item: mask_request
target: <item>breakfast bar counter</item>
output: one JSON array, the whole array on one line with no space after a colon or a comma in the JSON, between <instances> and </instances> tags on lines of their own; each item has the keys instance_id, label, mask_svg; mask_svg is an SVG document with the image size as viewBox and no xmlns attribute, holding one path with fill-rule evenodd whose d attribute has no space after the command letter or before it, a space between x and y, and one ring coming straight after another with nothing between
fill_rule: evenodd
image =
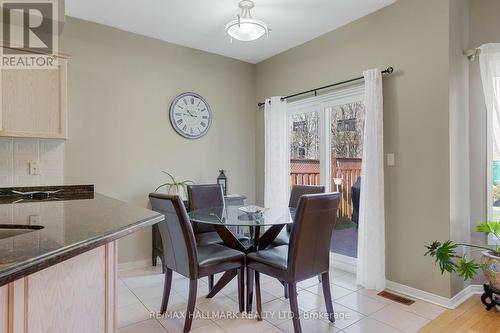
<instances>
[{"instance_id":1,"label":"breakfast bar counter","mask_svg":"<svg viewBox=\"0 0 500 333\"><path fill-rule=\"evenodd\" d=\"M165 218L161 214L89 191L81 191L65 186L63 191L43 198L35 197L3 196L0 188L0 333L9 332L65 332L115 332L115 312L117 256L117 239L159 222Z\"/></svg>"}]
</instances>

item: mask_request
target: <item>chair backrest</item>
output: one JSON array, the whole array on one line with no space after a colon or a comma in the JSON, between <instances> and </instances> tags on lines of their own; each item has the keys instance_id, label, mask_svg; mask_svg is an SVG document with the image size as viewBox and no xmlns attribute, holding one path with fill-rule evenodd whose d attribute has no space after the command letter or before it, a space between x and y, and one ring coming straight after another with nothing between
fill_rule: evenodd
<instances>
[{"instance_id":1,"label":"chair backrest","mask_svg":"<svg viewBox=\"0 0 500 333\"><path fill-rule=\"evenodd\" d=\"M341 197L340 193L327 193L325 194L312 194L304 195L300 198L294 221L294 227L291 233L290 238L288 258L288 274L298 281L309 278L328 271L329 267L329 258L331 239L332 233L337 220L337 211Z\"/></svg>"},{"instance_id":2,"label":"chair backrest","mask_svg":"<svg viewBox=\"0 0 500 333\"><path fill-rule=\"evenodd\" d=\"M325 187L323 186L305 185L294 185L292 188L289 201L289 207L292 208L297 208L299 200L302 195L308 194L323 193L325 192ZM291 224L287 224L286 229L287 232L291 232L293 225Z\"/></svg>"},{"instance_id":3,"label":"chair backrest","mask_svg":"<svg viewBox=\"0 0 500 333\"><path fill-rule=\"evenodd\" d=\"M302 195L308 194L323 193L325 192L325 188L324 186L302 185L294 185L292 188L289 201L289 207L292 208L297 208L299 200Z\"/></svg>"},{"instance_id":4,"label":"chair backrest","mask_svg":"<svg viewBox=\"0 0 500 333\"><path fill-rule=\"evenodd\" d=\"M207 185L191 185L187 187L188 192L189 202L190 211L200 209L216 207L220 207L224 206L224 197L222 187L220 184L209 184ZM199 233L212 232L216 231L214 227L210 225L206 224L194 223L193 228L195 234Z\"/></svg>"},{"instance_id":5,"label":"chair backrest","mask_svg":"<svg viewBox=\"0 0 500 333\"><path fill-rule=\"evenodd\" d=\"M165 220L158 224L163 246L163 264L168 268L188 278L197 278L198 261L197 252L194 234L186 210L182 201L178 196L166 195L152 192L149 196L153 210L161 213L165 215Z\"/></svg>"}]
</instances>

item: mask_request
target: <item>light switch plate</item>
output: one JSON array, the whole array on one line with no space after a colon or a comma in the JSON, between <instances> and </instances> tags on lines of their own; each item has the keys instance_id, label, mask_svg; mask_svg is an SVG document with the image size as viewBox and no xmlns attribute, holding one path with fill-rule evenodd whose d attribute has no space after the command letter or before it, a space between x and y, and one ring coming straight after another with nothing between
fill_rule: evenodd
<instances>
[{"instance_id":1,"label":"light switch plate","mask_svg":"<svg viewBox=\"0 0 500 333\"><path fill-rule=\"evenodd\" d=\"M30 171L30 175L40 175L40 163L37 161L31 161L29 164Z\"/></svg>"},{"instance_id":2,"label":"light switch plate","mask_svg":"<svg viewBox=\"0 0 500 333\"><path fill-rule=\"evenodd\" d=\"M388 154L387 155L387 165L390 166L395 166L395 155L394 153L390 153Z\"/></svg>"},{"instance_id":3,"label":"light switch plate","mask_svg":"<svg viewBox=\"0 0 500 333\"><path fill-rule=\"evenodd\" d=\"M29 216L29 224L32 225L40 225L41 223L41 216L39 215L33 215Z\"/></svg>"}]
</instances>

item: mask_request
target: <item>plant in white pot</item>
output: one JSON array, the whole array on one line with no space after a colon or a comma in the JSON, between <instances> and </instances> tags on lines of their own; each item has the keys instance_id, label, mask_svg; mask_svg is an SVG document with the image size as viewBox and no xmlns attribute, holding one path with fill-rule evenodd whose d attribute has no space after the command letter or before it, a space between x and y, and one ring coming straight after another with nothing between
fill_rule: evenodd
<instances>
[{"instance_id":1,"label":"plant in white pot","mask_svg":"<svg viewBox=\"0 0 500 333\"><path fill-rule=\"evenodd\" d=\"M500 247L490 247L471 244L458 243L448 240L442 243L435 241L426 247L428 251L424 254L435 258L436 263L439 265L442 274L445 272L455 272L465 280L474 278L477 274L480 267L489 283L490 287L496 291L500 291ZM483 233L487 235L491 235L496 239L500 241L500 221L490 221L488 222L479 224L476 228L476 232ZM482 251L482 255L480 263L472 259L468 259L466 255L458 255L456 250L458 246L463 246Z\"/></svg>"},{"instance_id":2,"label":"plant in white pot","mask_svg":"<svg viewBox=\"0 0 500 333\"><path fill-rule=\"evenodd\" d=\"M162 184L155 189L155 192L159 192L158 191L163 188L166 188L166 193L172 195L178 195L182 200L186 200L187 198L187 186L190 184L194 184L194 182L190 180L186 180L180 181L176 180L170 173L163 171L161 171L165 174L170 178L170 181L166 183Z\"/></svg>"}]
</instances>

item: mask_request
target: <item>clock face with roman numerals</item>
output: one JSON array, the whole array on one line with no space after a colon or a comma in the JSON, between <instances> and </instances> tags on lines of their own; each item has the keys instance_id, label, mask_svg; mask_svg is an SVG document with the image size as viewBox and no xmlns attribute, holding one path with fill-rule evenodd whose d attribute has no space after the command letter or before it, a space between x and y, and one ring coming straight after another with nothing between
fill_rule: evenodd
<instances>
[{"instance_id":1,"label":"clock face with roman numerals","mask_svg":"<svg viewBox=\"0 0 500 333\"><path fill-rule=\"evenodd\" d=\"M170 107L170 122L177 133L186 138L191 139L197 139L205 135L208 131L212 122L212 114L210 106L203 97L195 93L188 92L180 95L175 98Z\"/></svg>"}]
</instances>

